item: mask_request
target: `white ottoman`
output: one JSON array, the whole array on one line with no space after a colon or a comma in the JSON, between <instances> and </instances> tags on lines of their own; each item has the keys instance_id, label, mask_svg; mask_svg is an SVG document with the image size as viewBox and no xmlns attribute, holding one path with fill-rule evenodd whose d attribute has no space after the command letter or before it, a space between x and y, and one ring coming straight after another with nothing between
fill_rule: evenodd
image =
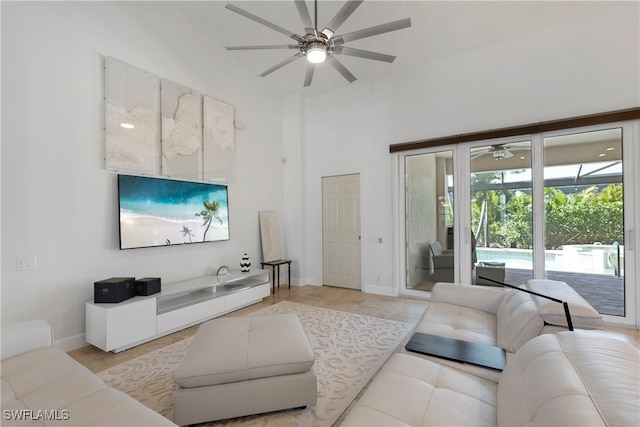
<instances>
[{"instance_id":1,"label":"white ottoman","mask_svg":"<svg viewBox=\"0 0 640 427\"><path fill-rule=\"evenodd\" d=\"M174 423L185 425L312 405L317 402L317 383L315 374L311 369L315 359L313 351L298 317L292 314L259 316L235 317L216 319L203 323L196 334L190 347L174 374L174 379L178 386L174 396Z\"/></svg>"}]
</instances>

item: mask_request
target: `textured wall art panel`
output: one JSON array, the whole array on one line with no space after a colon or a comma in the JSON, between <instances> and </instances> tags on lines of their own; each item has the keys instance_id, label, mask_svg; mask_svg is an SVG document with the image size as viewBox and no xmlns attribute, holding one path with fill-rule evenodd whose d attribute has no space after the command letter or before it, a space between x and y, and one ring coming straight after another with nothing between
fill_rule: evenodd
<instances>
[{"instance_id":1,"label":"textured wall art panel","mask_svg":"<svg viewBox=\"0 0 640 427\"><path fill-rule=\"evenodd\" d=\"M235 111L234 106L175 82L158 76L111 57L104 57L105 79L105 168L113 171L219 183L233 183L235 171Z\"/></svg>"},{"instance_id":2,"label":"textured wall art panel","mask_svg":"<svg viewBox=\"0 0 640 427\"><path fill-rule=\"evenodd\" d=\"M209 96L203 96L203 105L204 135L203 137L204 175L204 181L221 181L229 183L233 182L234 176L234 106Z\"/></svg>"},{"instance_id":3,"label":"textured wall art panel","mask_svg":"<svg viewBox=\"0 0 640 427\"><path fill-rule=\"evenodd\" d=\"M186 178L192 180L203 180L202 169L202 94L187 87L166 79L161 79L162 142L162 175L172 177Z\"/></svg>"},{"instance_id":4,"label":"textured wall art panel","mask_svg":"<svg viewBox=\"0 0 640 427\"><path fill-rule=\"evenodd\" d=\"M105 134L105 167L109 169L154 174L160 174L160 139L158 113L158 76L110 57L105 57L105 107L106 113Z\"/></svg>"}]
</instances>

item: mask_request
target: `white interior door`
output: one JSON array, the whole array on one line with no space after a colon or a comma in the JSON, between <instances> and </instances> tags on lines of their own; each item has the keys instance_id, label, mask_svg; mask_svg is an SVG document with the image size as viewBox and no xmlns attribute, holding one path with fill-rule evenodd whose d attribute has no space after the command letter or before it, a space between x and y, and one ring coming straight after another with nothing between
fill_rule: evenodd
<instances>
[{"instance_id":1,"label":"white interior door","mask_svg":"<svg viewBox=\"0 0 640 427\"><path fill-rule=\"evenodd\" d=\"M327 177L323 178L322 186L323 190L323 283L326 285L343 287L355 289L361 289L361 256L360 221L360 174Z\"/></svg>"}]
</instances>

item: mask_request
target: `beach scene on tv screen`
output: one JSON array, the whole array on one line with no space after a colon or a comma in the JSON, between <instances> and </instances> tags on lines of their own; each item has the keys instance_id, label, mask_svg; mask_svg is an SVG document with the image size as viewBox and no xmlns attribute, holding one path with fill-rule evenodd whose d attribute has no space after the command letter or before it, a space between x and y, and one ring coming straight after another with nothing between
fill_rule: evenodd
<instances>
[{"instance_id":1,"label":"beach scene on tv screen","mask_svg":"<svg viewBox=\"0 0 640 427\"><path fill-rule=\"evenodd\" d=\"M120 245L121 249L209 242L229 239L228 206L227 186L221 185L157 178L123 175L119 175L118 181L120 216Z\"/></svg>"}]
</instances>

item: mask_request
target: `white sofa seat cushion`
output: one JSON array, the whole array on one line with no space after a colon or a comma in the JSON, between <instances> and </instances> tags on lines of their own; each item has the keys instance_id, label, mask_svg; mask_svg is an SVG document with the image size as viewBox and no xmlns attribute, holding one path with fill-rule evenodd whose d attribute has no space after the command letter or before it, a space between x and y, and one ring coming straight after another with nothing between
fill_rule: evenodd
<instances>
[{"instance_id":1,"label":"white sofa seat cushion","mask_svg":"<svg viewBox=\"0 0 640 427\"><path fill-rule=\"evenodd\" d=\"M621 426L640 426L640 388L639 369L640 363L638 350L626 342L586 331L577 331L541 336L521 347L509 361L500 379L498 387L498 424L507 426L594 425Z\"/></svg>"},{"instance_id":2,"label":"white sofa seat cushion","mask_svg":"<svg viewBox=\"0 0 640 427\"><path fill-rule=\"evenodd\" d=\"M496 425L496 383L444 366L429 360L402 353L398 353L391 357L343 422L341 426L454 426Z\"/></svg>"},{"instance_id":3,"label":"white sofa seat cushion","mask_svg":"<svg viewBox=\"0 0 640 427\"><path fill-rule=\"evenodd\" d=\"M58 424L74 426L108 426L123 425L150 426L173 425L169 420L147 408L122 392L110 388L86 368L55 347L44 347L1 361L2 410L31 410L36 419L30 419L29 413L21 412L28 418L21 420L3 419L2 425L49 425ZM56 421L37 419L38 411L47 411L60 419Z\"/></svg>"},{"instance_id":4,"label":"white sofa seat cushion","mask_svg":"<svg viewBox=\"0 0 640 427\"><path fill-rule=\"evenodd\" d=\"M58 349L53 347L43 347L43 348L29 352L2 362L2 405L13 405L7 401L16 400L28 408L49 409L65 408L73 402L107 387L101 380Z\"/></svg>"},{"instance_id":5,"label":"white sofa seat cushion","mask_svg":"<svg viewBox=\"0 0 640 427\"><path fill-rule=\"evenodd\" d=\"M417 325L414 331L423 333L494 346L496 345L496 335L497 331L496 316L491 313L476 309L459 305L436 301L430 304Z\"/></svg>"},{"instance_id":6,"label":"white sofa seat cushion","mask_svg":"<svg viewBox=\"0 0 640 427\"><path fill-rule=\"evenodd\" d=\"M310 370L315 360L315 355L298 317L293 314L221 318L202 323L186 354L174 374L174 380L181 387L187 388L208 386L282 375L303 373Z\"/></svg>"}]
</instances>

